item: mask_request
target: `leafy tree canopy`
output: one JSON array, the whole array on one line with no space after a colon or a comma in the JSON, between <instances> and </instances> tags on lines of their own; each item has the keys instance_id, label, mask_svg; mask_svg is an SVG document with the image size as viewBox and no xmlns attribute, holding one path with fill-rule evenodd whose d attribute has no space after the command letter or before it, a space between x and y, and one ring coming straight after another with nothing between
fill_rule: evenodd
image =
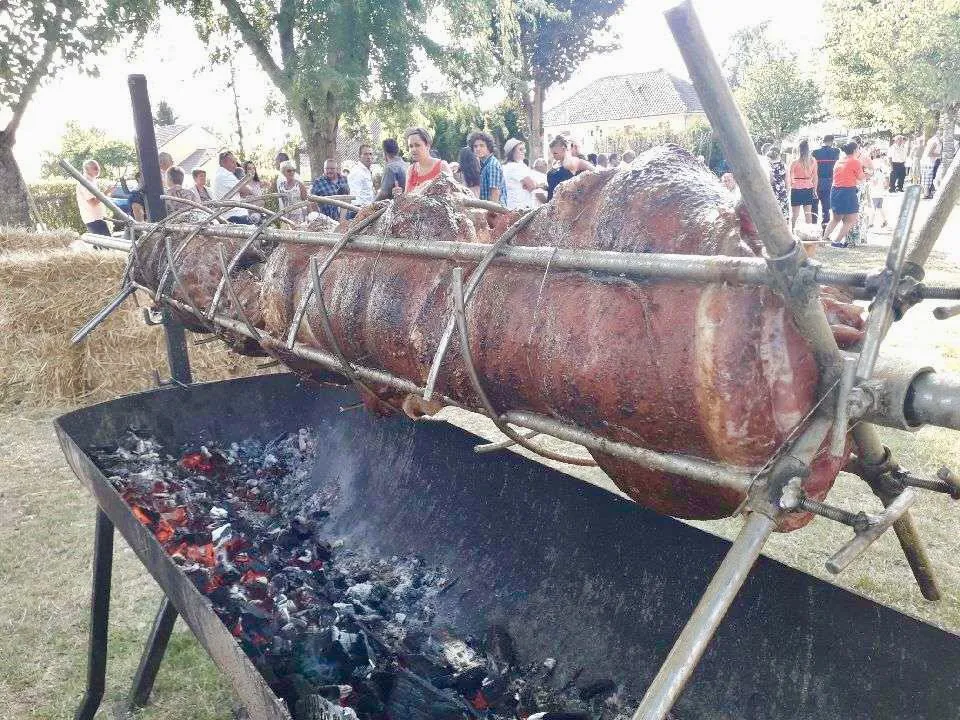
<instances>
[{"instance_id":1,"label":"leafy tree canopy","mask_svg":"<svg viewBox=\"0 0 960 720\"><path fill-rule=\"evenodd\" d=\"M821 92L812 79L803 77L798 70L795 59L775 59L768 62L751 65L742 77L742 83L735 92L739 104L746 117L752 134L755 138L776 141L808 124L821 120L824 116L821 101Z\"/></svg>"},{"instance_id":2,"label":"leafy tree canopy","mask_svg":"<svg viewBox=\"0 0 960 720\"><path fill-rule=\"evenodd\" d=\"M158 103L154 112L154 123L159 126L168 126L176 124L177 118L172 108L166 100L160 100Z\"/></svg>"},{"instance_id":3,"label":"leafy tree canopy","mask_svg":"<svg viewBox=\"0 0 960 720\"><path fill-rule=\"evenodd\" d=\"M69 65L76 65L89 74L96 74L95 56L123 30L129 30L125 23L126 13L107 0L0 0L0 117L4 118L6 125L0 125L0 184L5 190L0 196L0 216L7 224L26 226L30 225L29 194L13 154L17 131L31 99L42 82ZM143 6L149 6L154 0L145 0Z\"/></svg>"},{"instance_id":4,"label":"leafy tree canopy","mask_svg":"<svg viewBox=\"0 0 960 720\"><path fill-rule=\"evenodd\" d=\"M500 7L496 0L405 0L219 0L167 0L171 6L194 17L200 38L211 44L237 33L284 98L288 109L300 127L313 163L321 163L334 147L337 126L343 116L355 116L366 103L377 98L410 101L409 84L412 74L428 61L464 85L480 86L489 72L482 50L488 36L487 18ZM442 26L449 40L442 43L436 39Z\"/></svg>"},{"instance_id":5,"label":"leafy tree canopy","mask_svg":"<svg viewBox=\"0 0 960 720\"><path fill-rule=\"evenodd\" d=\"M499 69L499 78L511 97L520 100L526 113L532 144L533 157L539 157L542 146L542 117L545 92L553 85L567 81L587 56L617 49L620 39L609 29L609 19L623 7L624 0L513 0L511 13L494 14L491 21L492 47Z\"/></svg>"},{"instance_id":6,"label":"leafy tree canopy","mask_svg":"<svg viewBox=\"0 0 960 720\"><path fill-rule=\"evenodd\" d=\"M136 151L132 144L107 137L103 131L95 127L85 128L74 122L68 122L58 150L47 154L41 166L41 172L44 177L65 177L57 162L62 157L79 170L85 160L93 158L100 163L103 177L117 176L125 170L135 168L137 164Z\"/></svg>"},{"instance_id":7,"label":"leafy tree canopy","mask_svg":"<svg viewBox=\"0 0 960 720\"><path fill-rule=\"evenodd\" d=\"M723 66L738 103L746 118L752 135L756 139L777 141L807 124L823 119L821 92L815 82L801 73L796 55L769 37L769 21L740 28L732 37L729 51L723 60Z\"/></svg>"},{"instance_id":8,"label":"leafy tree canopy","mask_svg":"<svg viewBox=\"0 0 960 720\"><path fill-rule=\"evenodd\" d=\"M831 74L831 88L842 114L857 124L889 124L900 130L910 130L920 127L934 115L960 102L960 0L827 0L824 10L829 31L825 42Z\"/></svg>"}]
</instances>

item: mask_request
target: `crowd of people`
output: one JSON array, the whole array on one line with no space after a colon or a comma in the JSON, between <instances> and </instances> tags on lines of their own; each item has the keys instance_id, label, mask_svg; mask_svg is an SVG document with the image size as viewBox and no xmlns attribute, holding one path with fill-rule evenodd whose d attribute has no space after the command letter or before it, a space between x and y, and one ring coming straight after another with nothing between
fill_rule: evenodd
<instances>
[{"instance_id":1,"label":"crowd of people","mask_svg":"<svg viewBox=\"0 0 960 720\"><path fill-rule=\"evenodd\" d=\"M395 137L381 142L383 165L376 164L375 150L371 144L360 144L357 159L345 169L335 157L324 160L322 173L308 183L299 178L297 165L282 151L274 162L278 175L274 183L262 182L254 161L239 162L231 150L220 151L212 184L208 184L207 172L197 167L188 175L166 152L158 155L168 213L183 211L185 220L192 220L189 209L196 205L197 218L202 217L201 202L234 198L238 205L224 208L222 218L236 224L259 224L265 216L265 195L275 194L284 217L298 227L324 217L334 221L353 217L358 209L371 203L411 192L443 174L451 176L479 198L515 210L533 208L552 199L558 186L581 172L629 166L635 158L634 152L584 155L577 140L559 134L549 144L550 158L526 163L527 149L524 141L512 137L504 143L502 155L489 132L471 132L455 161L447 162L434 151L430 131L419 127L405 131L406 160ZM807 140L801 140L794 153L786 154L769 142L760 149L761 166L766 170L786 221L794 228L800 221L821 227L821 238L840 248L864 243L868 230L879 221L881 231L888 226L883 200L902 190L908 177L920 183L927 198L932 196L943 147L937 135L927 140L896 135L889 144L870 144L857 136L837 147L833 136L825 135L819 148L811 150ZM76 193L83 220L90 232L109 234L101 201L80 185ZM135 189L129 196L131 214L139 221L146 217L143 192ZM740 194L733 174L725 172L720 180L737 202ZM84 163L84 172L93 182L101 171L95 159Z\"/></svg>"},{"instance_id":2,"label":"crowd of people","mask_svg":"<svg viewBox=\"0 0 960 720\"><path fill-rule=\"evenodd\" d=\"M158 157L167 213L181 212L185 222L204 215L200 203L234 198L238 205L225 209L221 218L234 224L257 224L264 218L266 195L275 194L285 218L299 227L323 216L336 220L352 217L356 212L343 207L344 202L358 208L412 191L442 174L450 175L479 198L513 210L533 208L550 200L559 184L586 170L616 168L630 164L635 157L633 152L582 155L578 141L559 136L550 143L551 161L540 157L531 164L527 162L527 146L521 139L511 138L504 143L502 155L493 136L480 130L469 135L456 160L448 163L434 151L430 131L419 127L409 129L404 136L405 160L399 142L393 137L381 142L382 164L376 164L375 150L371 144L361 144L356 160L345 169L337 159L326 158L320 175L307 182L299 177L297 165L285 152L278 153L274 162L278 174L274 183L263 183L254 161L239 162L233 152L225 149L218 154L218 166L211 183L205 170L197 167L189 173L175 164L169 153L161 152ZM91 233L110 234L101 201L78 183L77 200L83 221ZM146 218L146 204L137 172L136 187L129 195L130 214L139 222ZM95 159L86 160L82 170L89 181L96 182L101 168ZM319 197L343 202L323 202ZM195 215L188 212L197 205Z\"/></svg>"},{"instance_id":3,"label":"crowd of people","mask_svg":"<svg viewBox=\"0 0 960 720\"><path fill-rule=\"evenodd\" d=\"M921 137L909 140L903 135L895 135L889 143L881 142L871 143L856 135L838 147L833 135L825 135L819 148L810 151L808 139L801 139L794 153L787 157L775 144L765 144L760 151L761 166L769 173L771 185L785 218L793 229L801 220L809 225L821 225L820 238L835 247L844 248L866 243L867 232L878 224L881 232L890 225L884 207L885 200L896 193L903 192L907 179L920 184L925 199L932 198L942 156L942 142L936 134L926 141ZM730 172L722 176L723 185L739 200L739 192L735 178Z\"/></svg>"}]
</instances>

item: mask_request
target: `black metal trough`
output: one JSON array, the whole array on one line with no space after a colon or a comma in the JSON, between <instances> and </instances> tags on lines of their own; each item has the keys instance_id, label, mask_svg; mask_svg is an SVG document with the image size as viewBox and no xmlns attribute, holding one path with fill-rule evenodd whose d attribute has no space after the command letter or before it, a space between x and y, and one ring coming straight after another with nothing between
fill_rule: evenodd
<instances>
[{"instance_id":1,"label":"black metal trough","mask_svg":"<svg viewBox=\"0 0 960 720\"><path fill-rule=\"evenodd\" d=\"M443 595L437 620L461 636L480 633L492 621L509 628L521 659L558 658L557 672L614 679L633 695L641 697L730 544L513 453L475 454L476 437L445 423L412 423L404 418L375 418L361 410L339 411L357 400L353 390L315 390L302 387L291 375L274 375L183 387L170 387L125 397L64 415L55 423L67 460L99 504L90 679L86 704L77 717L90 717L101 700L112 529L116 526L230 682L252 718L290 717L204 598L136 518L84 450L113 441L133 426L173 448L188 442L271 437L306 426L317 432L326 449L314 469L312 483L338 477L343 494L328 527L352 546L375 555L416 554L428 562L458 569L457 591ZM760 560L674 710L680 720L960 718L960 638L768 559ZM145 657L146 692L163 648ZM175 616L169 609L159 620L169 625Z\"/></svg>"}]
</instances>

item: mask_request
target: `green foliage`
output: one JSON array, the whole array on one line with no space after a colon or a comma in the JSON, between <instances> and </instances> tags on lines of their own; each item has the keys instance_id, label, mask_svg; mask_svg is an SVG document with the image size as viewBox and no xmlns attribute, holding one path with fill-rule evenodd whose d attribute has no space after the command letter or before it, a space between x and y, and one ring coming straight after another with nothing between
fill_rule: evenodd
<instances>
[{"instance_id":1,"label":"green foliage","mask_svg":"<svg viewBox=\"0 0 960 720\"><path fill-rule=\"evenodd\" d=\"M41 167L41 173L44 178L65 176L57 164L58 159L65 159L78 169L82 169L83 162L89 158L97 160L102 168L101 177L119 177L126 169L131 176L137 165L136 152L132 144L107 137L102 130L95 128L85 128L74 122L68 122L62 139L60 149L53 153L47 153Z\"/></svg>"},{"instance_id":2,"label":"green foliage","mask_svg":"<svg viewBox=\"0 0 960 720\"><path fill-rule=\"evenodd\" d=\"M177 118L172 108L166 100L160 100L158 103L154 112L154 123L159 126L168 126L176 124Z\"/></svg>"},{"instance_id":3,"label":"green foliage","mask_svg":"<svg viewBox=\"0 0 960 720\"><path fill-rule=\"evenodd\" d=\"M671 143L683 147L695 155L701 155L709 161L712 155L720 149L707 122L698 120L682 131L678 131L668 124L662 123L654 127L611 133L605 136L602 144L596 151L608 153L613 152L622 153L629 149L638 154L655 146Z\"/></svg>"},{"instance_id":4,"label":"green foliage","mask_svg":"<svg viewBox=\"0 0 960 720\"><path fill-rule=\"evenodd\" d=\"M769 21L744 27L734 33L729 50L723 61L727 79L747 120L752 136L758 140L780 141L784 136L824 117L820 90L814 81L800 72L797 56L772 40L768 34Z\"/></svg>"},{"instance_id":5,"label":"green foliage","mask_svg":"<svg viewBox=\"0 0 960 720\"><path fill-rule=\"evenodd\" d=\"M70 229L80 231L85 231L85 227L81 219L76 198L76 182L44 182L29 185L29 190L35 202L40 219L49 229Z\"/></svg>"},{"instance_id":6,"label":"green foliage","mask_svg":"<svg viewBox=\"0 0 960 720\"><path fill-rule=\"evenodd\" d=\"M586 57L597 53L608 52L618 47L619 39L609 28L609 19L623 7L624 0L512 0L512 12L491 14L491 49L497 61L499 79L508 92L508 96L519 101L525 114L532 142L533 157L539 157L543 132L542 123L543 101L546 90L553 85L568 80Z\"/></svg>"},{"instance_id":7,"label":"green foliage","mask_svg":"<svg viewBox=\"0 0 960 720\"><path fill-rule=\"evenodd\" d=\"M757 24L746 26L739 29L731 36L730 47L722 63L726 78L731 88L736 89L743 85L747 73L752 66L765 64L782 58L781 49L771 41L768 34L769 20Z\"/></svg>"},{"instance_id":8,"label":"green foliage","mask_svg":"<svg viewBox=\"0 0 960 720\"><path fill-rule=\"evenodd\" d=\"M500 148L510 136L526 140L528 136L525 114L516 102L507 100L493 108L484 110L475 101L463 99L452 93L427 94L415 102L403 104L388 104L371 111L370 118L376 117L381 123L383 137L395 137L403 148L403 133L409 127L419 126L427 128L433 136L433 147L442 159L455 162L461 148L465 146L467 137L472 131L481 130L492 135ZM351 132L362 135L364 131L364 125L351 126Z\"/></svg>"},{"instance_id":9,"label":"green foliage","mask_svg":"<svg viewBox=\"0 0 960 720\"><path fill-rule=\"evenodd\" d=\"M856 124L888 124L897 131L918 129L935 113L960 102L960 0L828 0L823 9L828 30L825 43L831 74L831 88L842 114Z\"/></svg>"},{"instance_id":10,"label":"green foliage","mask_svg":"<svg viewBox=\"0 0 960 720\"><path fill-rule=\"evenodd\" d=\"M193 17L200 37L211 44L236 32L285 99L287 107L298 123L314 164L318 164L334 147L337 126L344 115L356 115L365 103L378 99L405 102L410 101L409 80L420 67L421 57L464 84L476 87L487 78L489 63L483 61L488 17L499 9L496 0L452 0L441 2L374 0L225 0L167 0L174 8ZM441 24L447 31L448 42L440 43L430 37Z\"/></svg>"},{"instance_id":11,"label":"green foliage","mask_svg":"<svg viewBox=\"0 0 960 720\"><path fill-rule=\"evenodd\" d=\"M786 135L796 131L805 125L821 120L825 115L822 109L820 90L812 79L803 77L798 70L795 58L781 58L750 66L744 74L741 86L736 91L737 100L746 117L753 137L762 140L779 141Z\"/></svg>"},{"instance_id":12,"label":"green foliage","mask_svg":"<svg viewBox=\"0 0 960 720\"><path fill-rule=\"evenodd\" d=\"M12 124L14 128L34 91L45 78L50 77L66 66L78 65L88 74L96 74L96 67L91 61L105 46L117 38L120 32L130 32L113 1L59 0L50 3L45 0L19 0L0 3L0 80L0 106L13 110ZM148 0L144 6L153 4Z\"/></svg>"},{"instance_id":13,"label":"green foliage","mask_svg":"<svg viewBox=\"0 0 960 720\"><path fill-rule=\"evenodd\" d=\"M506 39L513 35L515 59L510 65L504 78L508 82L514 76L524 83L532 82L535 78L546 88L569 79L584 59L592 54L610 51L618 47L618 38L609 29L609 19L623 7L624 0L517 0L513 3L514 13L506 22L500 15L493 18L495 32ZM512 30L505 22L517 23Z\"/></svg>"}]
</instances>

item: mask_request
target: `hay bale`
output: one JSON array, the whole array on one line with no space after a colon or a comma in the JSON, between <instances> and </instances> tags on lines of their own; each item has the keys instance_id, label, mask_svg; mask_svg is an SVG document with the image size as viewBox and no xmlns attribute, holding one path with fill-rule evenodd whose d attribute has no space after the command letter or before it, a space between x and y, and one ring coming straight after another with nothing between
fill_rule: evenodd
<instances>
[{"instance_id":1,"label":"hay bale","mask_svg":"<svg viewBox=\"0 0 960 720\"><path fill-rule=\"evenodd\" d=\"M79 240L79 234L71 230L55 230L40 232L33 232L18 228L12 228L0 226L0 254L16 252L35 252L47 250L67 248L73 242Z\"/></svg>"},{"instance_id":2,"label":"hay bale","mask_svg":"<svg viewBox=\"0 0 960 720\"><path fill-rule=\"evenodd\" d=\"M140 309L131 298L78 346L69 346L70 336L117 292L126 257L122 253L63 249L43 252L0 255L0 404L28 403L54 405L97 402L151 387L154 368L165 376L166 362L162 328L144 325ZM214 380L263 372L256 368L257 360L231 354L221 342L190 348L195 380Z\"/></svg>"}]
</instances>

